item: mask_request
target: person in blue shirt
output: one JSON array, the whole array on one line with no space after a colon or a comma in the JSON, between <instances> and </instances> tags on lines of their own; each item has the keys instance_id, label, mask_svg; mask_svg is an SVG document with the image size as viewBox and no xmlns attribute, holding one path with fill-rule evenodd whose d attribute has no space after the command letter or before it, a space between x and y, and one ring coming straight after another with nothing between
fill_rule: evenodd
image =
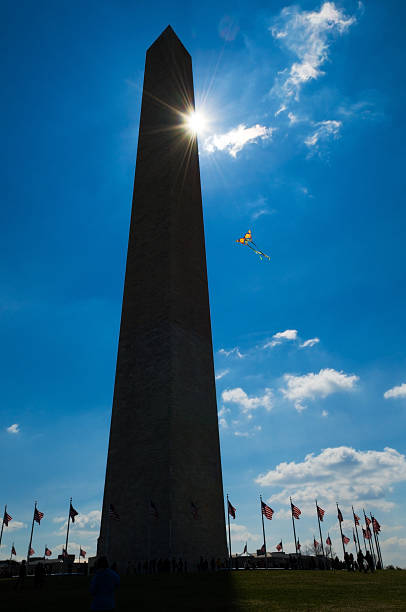
<instances>
[{"instance_id":1,"label":"person in blue shirt","mask_svg":"<svg viewBox=\"0 0 406 612\"><path fill-rule=\"evenodd\" d=\"M116 572L109 568L108 562L106 557L100 557L97 563L97 570L91 582L90 590L93 600L92 598L91 610L96 611L109 611L115 609L115 602L114 593L120 582L120 577Z\"/></svg>"}]
</instances>

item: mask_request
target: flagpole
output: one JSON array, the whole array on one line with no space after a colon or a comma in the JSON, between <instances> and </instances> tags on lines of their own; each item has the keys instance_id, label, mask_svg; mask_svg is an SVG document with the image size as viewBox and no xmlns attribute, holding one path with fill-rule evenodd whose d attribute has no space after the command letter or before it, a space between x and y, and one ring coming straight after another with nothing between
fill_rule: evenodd
<instances>
[{"instance_id":1,"label":"flagpole","mask_svg":"<svg viewBox=\"0 0 406 612\"><path fill-rule=\"evenodd\" d=\"M368 541L370 550L374 564L374 565L376 564L375 555L372 544L372 537L370 537ZM366 514L364 509L363 507L364 518L367 532L368 532L369 526L367 520Z\"/></svg>"},{"instance_id":2,"label":"flagpole","mask_svg":"<svg viewBox=\"0 0 406 612\"><path fill-rule=\"evenodd\" d=\"M79 555L79 565L81 561L81 546L80 544Z\"/></svg>"},{"instance_id":3,"label":"flagpole","mask_svg":"<svg viewBox=\"0 0 406 612\"><path fill-rule=\"evenodd\" d=\"M72 502L72 498L70 498L70 503L68 516L67 529L66 540L65 547L65 551L66 557L67 559L68 551L68 544L69 530L70 524L71 514L70 510Z\"/></svg>"},{"instance_id":4,"label":"flagpole","mask_svg":"<svg viewBox=\"0 0 406 612\"><path fill-rule=\"evenodd\" d=\"M343 538L343 534L341 524L341 522L338 517L339 526L340 526L341 539L342 543L343 551L344 559L345 557L345 547ZM337 512L339 512L338 502L336 502L337 508ZM336 516L339 517L339 515Z\"/></svg>"},{"instance_id":5,"label":"flagpole","mask_svg":"<svg viewBox=\"0 0 406 612\"><path fill-rule=\"evenodd\" d=\"M228 526L229 546L229 569L233 568L232 567L232 560L231 541L230 522L229 503L229 496L227 493L227 506Z\"/></svg>"},{"instance_id":6,"label":"flagpole","mask_svg":"<svg viewBox=\"0 0 406 612\"><path fill-rule=\"evenodd\" d=\"M355 515L354 510L352 505L352 508L354 522L356 535L357 538L359 551L361 551L361 547L360 545L358 533L356 520L355 519Z\"/></svg>"},{"instance_id":7,"label":"flagpole","mask_svg":"<svg viewBox=\"0 0 406 612\"><path fill-rule=\"evenodd\" d=\"M374 524L372 513L370 513L371 518L372 530L374 536L376 548L378 560L381 566L381 569L383 569L381 556L380 553L380 549L379 544L377 540L377 534L375 533Z\"/></svg>"},{"instance_id":8,"label":"flagpole","mask_svg":"<svg viewBox=\"0 0 406 612\"><path fill-rule=\"evenodd\" d=\"M363 531L363 537L364 543L365 553L365 555L367 551L367 547L365 538L364 533L364 529Z\"/></svg>"},{"instance_id":9,"label":"flagpole","mask_svg":"<svg viewBox=\"0 0 406 612\"><path fill-rule=\"evenodd\" d=\"M380 558L381 560L381 569L384 569L382 556L381 551L379 540L378 534L377 532L376 537L378 545Z\"/></svg>"},{"instance_id":10,"label":"flagpole","mask_svg":"<svg viewBox=\"0 0 406 612\"><path fill-rule=\"evenodd\" d=\"M321 528L320 519L318 510L317 499L315 500L316 504L316 510L318 519L319 531L321 540L321 544L323 556L325 556L323 540Z\"/></svg>"},{"instance_id":11,"label":"flagpole","mask_svg":"<svg viewBox=\"0 0 406 612\"><path fill-rule=\"evenodd\" d=\"M264 517L262 509L262 495L260 495L260 500L261 516L262 522L263 538L264 542L265 560L265 568L267 568L267 554L266 543L265 532L264 521Z\"/></svg>"},{"instance_id":12,"label":"flagpole","mask_svg":"<svg viewBox=\"0 0 406 612\"><path fill-rule=\"evenodd\" d=\"M0 536L0 548L1 546L2 539L4 524L4 518L6 514L7 506L6 504L5 507L3 518L1 529Z\"/></svg>"},{"instance_id":13,"label":"flagpole","mask_svg":"<svg viewBox=\"0 0 406 612\"><path fill-rule=\"evenodd\" d=\"M29 562L30 553L32 542L33 533L34 525L35 512L37 505L37 501L35 501L33 517L31 530L30 539L29 545L27 553L27 566Z\"/></svg>"},{"instance_id":14,"label":"flagpole","mask_svg":"<svg viewBox=\"0 0 406 612\"><path fill-rule=\"evenodd\" d=\"M331 539L329 535L329 531L328 533L328 537L330 542L330 556L332 564L333 565L332 547L331 543Z\"/></svg>"},{"instance_id":15,"label":"flagpole","mask_svg":"<svg viewBox=\"0 0 406 612\"><path fill-rule=\"evenodd\" d=\"M376 534L376 538L379 550L379 554L381 562L381 569L384 569L382 556L381 551L379 539L378 532Z\"/></svg>"},{"instance_id":16,"label":"flagpole","mask_svg":"<svg viewBox=\"0 0 406 612\"><path fill-rule=\"evenodd\" d=\"M353 527L353 540L355 547L356 553L357 558L358 556L358 551L357 542L354 529Z\"/></svg>"},{"instance_id":17,"label":"flagpole","mask_svg":"<svg viewBox=\"0 0 406 612\"><path fill-rule=\"evenodd\" d=\"M291 507L292 521L294 536L295 546L296 554L298 553L297 544L296 534L294 520L292 504L291 496L290 498Z\"/></svg>"},{"instance_id":18,"label":"flagpole","mask_svg":"<svg viewBox=\"0 0 406 612\"><path fill-rule=\"evenodd\" d=\"M10 557L10 562L12 559L13 551L14 543L13 541L12 545Z\"/></svg>"}]
</instances>

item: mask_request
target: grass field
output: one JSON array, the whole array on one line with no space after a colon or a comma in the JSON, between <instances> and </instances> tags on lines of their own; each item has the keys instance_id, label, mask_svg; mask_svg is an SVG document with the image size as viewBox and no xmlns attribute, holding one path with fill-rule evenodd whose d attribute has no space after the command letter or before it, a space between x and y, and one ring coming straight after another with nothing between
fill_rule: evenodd
<instances>
[{"instance_id":1,"label":"grass field","mask_svg":"<svg viewBox=\"0 0 406 612\"><path fill-rule=\"evenodd\" d=\"M124 577L117 593L117 611L162 610L308 610L353 610L406 610L406 571L387 571L372 574L348 573L344 571L333 572L309 571L255 571L223 572L212 574L143 576ZM13 590L14 582L3 579L0 583L1 609L15 612L36 611L80 612L90 609L89 584L90 578L79 576L48 577L43 590L35 590L32 581L28 580L22 592Z\"/></svg>"}]
</instances>

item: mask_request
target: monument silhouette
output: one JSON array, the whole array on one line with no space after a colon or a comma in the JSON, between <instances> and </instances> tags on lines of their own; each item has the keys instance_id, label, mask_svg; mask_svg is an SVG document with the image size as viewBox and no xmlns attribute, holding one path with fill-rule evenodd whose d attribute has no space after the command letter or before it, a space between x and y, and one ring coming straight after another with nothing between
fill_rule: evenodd
<instances>
[{"instance_id":1,"label":"monument silhouette","mask_svg":"<svg viewBox=\"0 0 406 612\"><path fill-rule=\"evenodd\" d=\"M185 125L186 118L195 108L191 57L169 25L147 51L138 144L113 404L98 554L123 567L132 561L183 557L191 570L201 558L223 558L227 555L221 467L205 249L197 138Z\"/></svg>"}]
</instances>

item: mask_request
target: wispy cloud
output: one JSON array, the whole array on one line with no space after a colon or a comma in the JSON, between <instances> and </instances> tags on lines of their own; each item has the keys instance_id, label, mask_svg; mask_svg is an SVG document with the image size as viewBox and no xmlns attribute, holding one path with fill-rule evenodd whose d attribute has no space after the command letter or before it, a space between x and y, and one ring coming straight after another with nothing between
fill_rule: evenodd
<instances>
[{"instance_id":1,"label":"wispy cloud","mask_svg":"<svg viewBox=\"0 0 406 612\"><path fill-rule=\"evenodd\" d=\"M221 380L222 378L228 374L229 374L230 370L228 369L227 369L219 371L215 376L216 381L217 380Z\"/></svg>"},{"instance_id":2,"label":"wispy cloud","mask_svg":"<svg viewBox=\"0 0 406 612\"><path fill-rule=\"evenodd\" d=\"M270 28L272 35L284 47L297 58L290 67L281 72L272 89L271 93L283 99L285 105L290 98L299 99L300 90L305 83L318 78L324 74L320 67L330 58L330 47L335 37L344 34L356 20L354 16L348 16L332 2L324 2L319 11L300 11L298 6L285 7L281 12L274 25Z\"/></svg>"},{"instance_id":3,"label":"wispy cloud","mask_svg":"<svg viewBox=\"0 0 406 612\"><path fill-rule=\"evenodd\" d=\"M26 526L26 524L20 521L16 520L13 520L9 522L8 527L9 530L16 530L27 527Z\"/></svg>"},{"instance_id":4,"label":"wispy cloud","mask_svg":"<svg viewBox=\"0 0 406 612\"><path fill-rule=\"evenodd\" d=\"M16 423L6 428L6 431L11 434L16 434L20 433L20 431L19 424Z\"/></svg>"},{"instance_id":5,"label":"wispy cloud","mask_svg":"<svg viewBox=\"0 0 406 612\"><path fill-rule=\"evenodd\" d=\"M274 116L276 117L281 113L287 110L287 106L284 104L282 104L279 109L275 112Z\"/></svg>"},{"instance_id":6,"label":"wispy cloud","mask_svg":"<svg viewBox=\"0 0 406 612\"><path fill-rule=\"evenodd\" d=\"M286 504L291 494L296 502L313 511L315 497L325 500L326 507L334 511L337 495L343 504L359 506L369 505L386 510L392 509L395 503L385 498L390 494L395 483L406 481L406 457L394 449L386 448L382 451L372 450L362 451L346 446L327 448L317 454L311 453L300 462L282 462L273 469L257 477L256 482L262 486L280 487L281 491L271 496L271 500Z\"/></svg>"},{"instance_id":7,"label":"wispy cloud","mask_svg":"<svg viewBox=\"0 0 406 612\"><path fill-rule=\"evenodd\" d=\"M270 140L275 129L275 128L263 126L258 124L248 128L245 124L241 124L236 128L234 128L227 132L222 134L215 134L207 138L204 143L205 150L209 153L213 153L218 150L228 152L232 157L236 158L237 154L247 145L251 143L255 143L261 140Z\"/></svg>"},{"instance_id":8,"label":"wispy cloud","mask_svg":"<svg viewBox=\"0 0 406 612\"><path fill-rule=\"evenodd\" d=\"M339 134L340 129L342 126L342 122L335 120L325 120L315 124L315 128L311 134L305 139L304 143L309 147L317 150L319 145L321 141L325 141L331 138L337 138Z\"/></svg>"},{"instance_id":9,"label":"wispy cloud","mask_svg":"<svg viewBox=\"0 0 406 612\"><path fill-rule=\"evenodd\" d=\"M271 389L266 388L262 396L250 397L242 388L238 387L236 388L223 391L222 396L222 400L226 403L235 403L241 410L241 412L247 414L260 407L264 407L268 411L270 411L272 407L272 402L273 394Z\"/></svg>"},{"instance_id":10,"label":"wispy cloud","mask_svg":"<svg viewBox=\"0 0 406 612\"><path fill-rule=\"evenodd\" d=\"M262 430L262 426L258 425L243 431L238 430L234 431L234 436L239 437L253 438L256 434Z\"/></svg>"},{"instance_id":11,"label":"wispy cloud","mask_svg":"<svg viewBox=\"0 0 406 612\"><path fill-rule=\"evenodd\" d=\"M230 526L233 541L245 542L249 540L255 540L259 537L255 534L252 534L246 526L237 524L233 522Z\"/></svg>"},{"instance_id":12,"label":"wispy cloud","mask_svg":"<svg viewBox=\"0 0 406 612\"><path fill-rule=\"evenodd\" d=\"M246 355L245 355L240 352L239 347L235 347L233 348L228 351L223 348L219 349L218 353L227 356L225 357L235 356L239 358L239 359L243 359Z\"/></svg>"},{"instance_id":13,"label":"wispy cloud","mask_svg":"<svg viewBox=\"0 0 406 612\"><path fill-rule=\"evenodd\" d=\"M303 400L313 400L319 398L324 398L334 393L341 391L350 391L354 389L359 377L355 375L348 375L341 371L337 371L333 369L327 368L319 370L319 373L310 373L299 376L288 374L284 375L286 386L280 389L285 398L294 402L295 407L298 411L302 411L305 407Z\"/></svg>"},{"instance_id":14,"label":"wispy cloud","mask_svg":"<svg viewBox=\"0 0 406 612\"><path fill-rule=\"evenodd\" d=\"M388 390L384 393L384 397L385 399L394 398L405 398L406 396L406 383L394 387Z\"/></svg>"},{"instance_id":15,"label":"wispy cloud","mask_svg":"<svg viewBox=\"0 0 406 612\"><path fill-rule=\"evenodd\" d=\"M316 344L320 342L320 339L317 337L306 340L298 346L301 348L313 347Z\"/></svg>"},{"instance_id":16,"label":"wispy cloud","mask_svg":"<svg viewBox=\"0 0 406 612\"><path fill-rule=\"evenodd\" d=\"M272 348L280 344L284 341L289 340L296 340L298 335L298 331L294 329L288 329L284 331L275 333L272 337L272 340L266 343L263 347L264 349L268 348Z\"/></svg>"}]
</instances>

